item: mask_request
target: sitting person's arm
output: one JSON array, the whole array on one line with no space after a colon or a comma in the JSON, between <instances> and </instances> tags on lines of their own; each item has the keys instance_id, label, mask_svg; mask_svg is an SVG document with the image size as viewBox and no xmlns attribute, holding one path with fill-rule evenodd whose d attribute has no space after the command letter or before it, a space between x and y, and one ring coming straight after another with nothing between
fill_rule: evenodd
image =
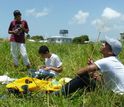
<instances>
[{"instance_id":1,"label":"sitting person's arm","mask_svg":"<svg viewBox=\"0 0 124 107\"><path fill-rule=\"evenodd\" d=\"M41 65L37 67L38 71L39 69L43 69L47 66L43 65L41 67Z\"/></svg>"},{"instance_id":2,"label":"sitting person's arm","mask_svg":"<svg viewBox=\"0 0 124 107\"><path fill-rule=\"evenodd\" d=\"M47 71L52 70L58 73L62 72L63 68L62 66L58 67L54 67L50 66L48 67L44 65L45 66L38 66L38 69L43 69Z\"/></svg>"},{"instance_id":3,"label":"sitting person's arm","mask_svg":"<svg viewBox=\"0 0 124 107\"><path fill-rule=\"evenodd\" d=\"M81 74L88 73L93 72L93 73L98 70L100 69L96 66L97 65L93 63L93 64L87 66L83 68L80 68L77 73L79 75L83 75Z\"/></svg>"},{"instance_id":4,"label":"sitting person's arm","mask_svg":"<svg viewBox=\"0 0 124 107\"><path fill-rule=\"evenodd\" d=\"M96 70L95 72L91 72L89 73L92 79L93 78L97 80L101 81L101 74ZM90 65L94 64L94 62L92 58L89 58L88 61L88 63L86 64Z\"/></svg>"},{"instance_id":5,"label":"sitting person's arm","mask_svg":"<svg viewBox=\"0 0 124 107\"><path fill-rule=\"evenodd\" d=\"M61 65L60 67L46 67L42 69L47 70L52 70L58 73L62 72L63 69Z\"/></svg>"}]
</instances>

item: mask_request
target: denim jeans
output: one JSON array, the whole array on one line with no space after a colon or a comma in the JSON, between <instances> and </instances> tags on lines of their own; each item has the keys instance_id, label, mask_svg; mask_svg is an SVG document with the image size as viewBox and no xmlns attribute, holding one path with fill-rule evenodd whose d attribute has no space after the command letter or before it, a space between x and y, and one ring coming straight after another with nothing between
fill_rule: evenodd
<instances>
[{"instance_id":1,"label":"denim jeans","mask_svg":"<svg viewBox=\"0 0 124 107\"><path fill-rule=\"evenodd\" d=\"M41 79L45 78L43 79L48 78L52 78L56 76L56 74L54 74L48 71L46 71L42 69L40 69L37 71L34 69L29 69L28 72L29 76Z\"/></svg>"}]
</instances>

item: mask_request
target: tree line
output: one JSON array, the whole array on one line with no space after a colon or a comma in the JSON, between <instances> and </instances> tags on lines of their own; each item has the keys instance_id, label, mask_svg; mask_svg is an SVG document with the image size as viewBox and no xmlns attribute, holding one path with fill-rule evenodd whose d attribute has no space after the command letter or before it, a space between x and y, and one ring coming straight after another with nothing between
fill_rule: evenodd
<instances>
[{"instance_id":1,"label":"tree line","mask_svg":"<svg viewBox=\"0 0 124 107\"><path fill-rule=\"evenodd\" d=\"M84 41L89 41L89 36L87 35L80 35L82 36L75 37L71 40L73 41L71 42L79 44L84 44L86 42ZM32 39L36 41L44 40L44 37L41 35L37 35L33 36L27 35L26 38L28 39Z\"/></svg>"}]
</instances>

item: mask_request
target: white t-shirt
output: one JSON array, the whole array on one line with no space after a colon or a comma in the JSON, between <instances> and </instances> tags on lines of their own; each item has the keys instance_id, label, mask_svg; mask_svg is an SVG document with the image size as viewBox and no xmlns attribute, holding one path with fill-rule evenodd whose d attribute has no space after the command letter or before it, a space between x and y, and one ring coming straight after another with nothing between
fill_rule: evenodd
<instances>
[{"instance_id":1,"label":"white t-shirt","mask_svg":"<svg viewBox=\"0 0 124 107\"><path fill-rule=\"evenodd\" d=\"M54 67L58 67L62 66L62 63L60 59L57 55L52 53L51 57L49 58L45 58L45 65L49 67L50 66ZM59 74L58 73L52 70L50 72L55 74Z\"/></svg>"},{"instance_id":2,"label":"white t-shirt","mask_svg":"<svg viewBox=\"0 0 124 107\"><path fill-rule=\"evenodd\" d=\"M123 94L124 92L124 66L117 58L117 57L112 56L110 57L104 58L97 61L95 63L100 70L103 74L104 79L106 87L112 90L113 92Z\"/></svg>"}]
</instances>

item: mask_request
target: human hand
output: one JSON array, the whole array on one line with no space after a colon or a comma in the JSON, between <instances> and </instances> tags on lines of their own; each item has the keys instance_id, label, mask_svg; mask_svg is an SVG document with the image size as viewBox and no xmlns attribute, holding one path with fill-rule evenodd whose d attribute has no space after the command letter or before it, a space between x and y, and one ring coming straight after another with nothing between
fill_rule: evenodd
<instances>
[{"instance_id":1,"label":"human hand","mask_svg":"<svg viewBox=\"0 0 124 107\"><path fill-rule=\"evenodd\" d=\"M20 23L19 28L25 32L26 32L25 26L22 24L21 25Z\"/></svg>"},{"instance_id":2,"label":"human hand","mask_svg":"<svg viewBox=\"0 0 124 107\"><path fill-rule=\"evenodd\" d=\"M24 29L24 25L22 24L20 24L20 28L23 29Z\"/></svg>"},{"instance_id":3,"label":"human hand","mask_svg":"<svg viewBox=\"0 0 124 107\"><path fill-rule=\"evenodd\" d=\"M18 34L19 30L20 29L16 29L11 32L14 34Z\"/></svg>"},{"instance_id":4,"label":"human hand","mask_svg":"<svg viewBox=\"0 0 124 107\"><path fill-rule=\"evenodd\" d=\"M51 67L47 67L43 68L43 69L47 71L51 70Z\"/></svg>"},{"instance_id":5,"label":"human hand","mask_svg":"<svg viewBox=\"0 0 124 107\"><path fill-rule=\"evenodd\" d=\"M95 72L93 73L92 74L92 78L94 78L96 80L101 81L101 77L100 73L96 72Z\"/></svg>"},{"instance_id":6,"label":"human hand","mask_svg":"<svg viewBox=\"0 0 124 107\"><path fill-rule=\"evenodd\" d=\"M47 66L44 65L42 66L38 66L38 69L43 69Z\"/></svg>"},{"instance_id":7,"label":"human hand","mask_svg":"<svg viewBox=\"0 0 124 107\"><path fill-rule=\"evenodd\" d=\"M25 29L24 27L25 26L21 24L19 25L18 25L16 29L15 28L13 32L15 33L13 34L17 34L21 31Z\"/></svg>"},{"instance_id":8,"label":"human hand","mask_svg":"<svg viewBox=\"0 0 124 107\"><path fill-rule=\"evenodd\" d=\"M88 59L88 63L86 64L90 65L94 63L93 59L89 58Z\"/></svg>"}]
</instances>

